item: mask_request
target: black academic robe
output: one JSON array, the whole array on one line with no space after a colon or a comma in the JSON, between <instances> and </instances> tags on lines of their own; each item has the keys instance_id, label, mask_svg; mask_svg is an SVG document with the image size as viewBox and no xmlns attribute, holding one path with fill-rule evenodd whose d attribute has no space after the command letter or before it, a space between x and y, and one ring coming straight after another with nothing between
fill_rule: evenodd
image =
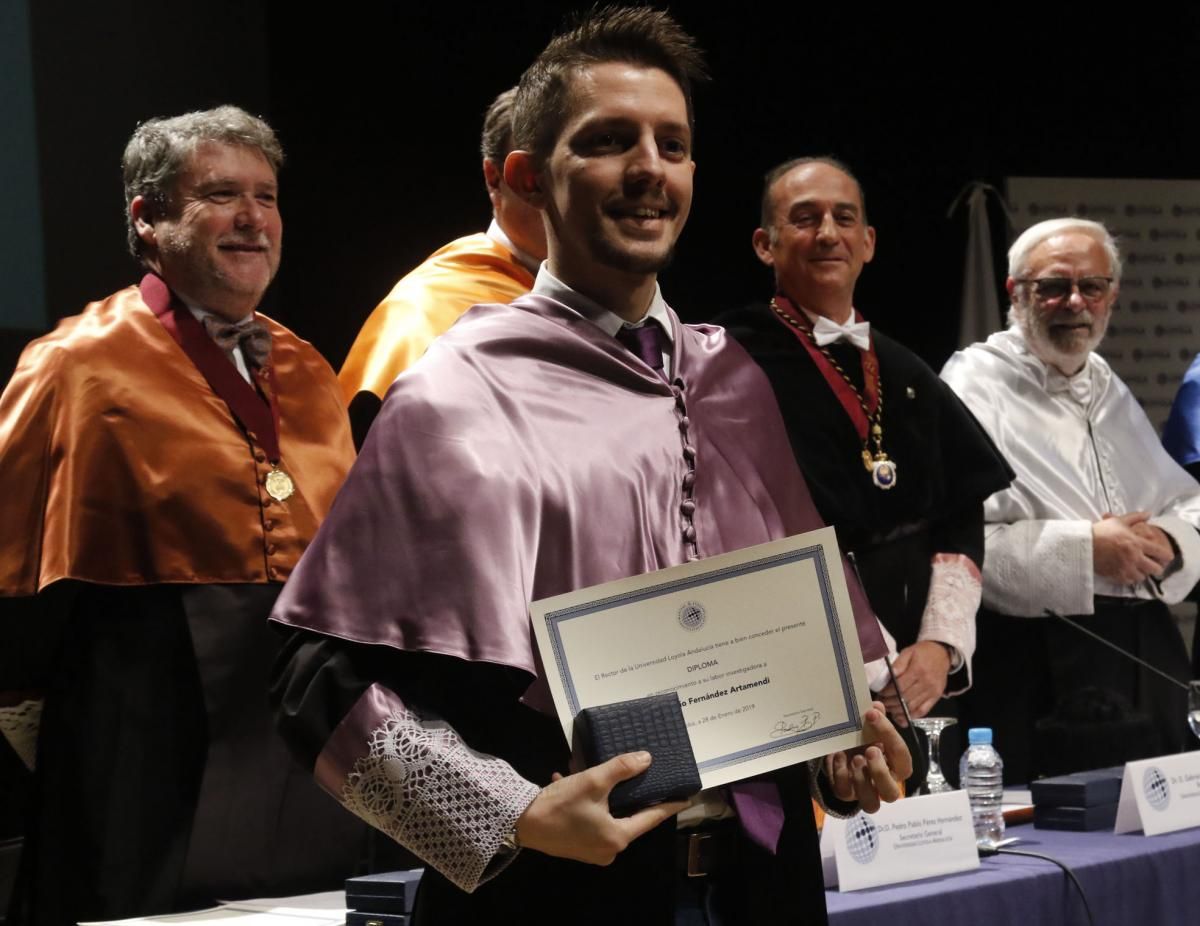
<instances>
[{"instance_id":1,"label":"black academic robe","mask_svg":"<svg viewBox=\"0 0 1200 926\"><path fill-rule=\"evenodd\" d=\"M6 675L45 692L45 700L21 871L11 911L11 922L53 924L202 907L221 899L284 895L335 888L359 870L368 851L369 830L315 786L308 770L297 766L274 730L266 699L267 678L279 644L265 621L280 584L146 586L127 588L61 581L34 598L2 601L7 613L36 606L42 621L18 636L10 624L3 638L25 656L19 668L2 659Z\"/></svg>"},{"instance_id":2,"label":"black academic robe","mask_svg":"<svg viewBox=\"0 0 1200 926\"><path fill-rule=\"evenodd\" d=\"M897 465L897 484L886 492L875 486L861 459L862 443L847 413L794 333L764 305L751 305L717 318L761 366L772 384L797 459L822 519L835 527L842 550L854 552L871 605L901 648L915 643L929 588L931 556L935 553L961 553L981 566L983 559L983 500L1012 482L1012 472L984 430L956 396L919 357L872 326L873 343L879 363L882 398L883 449ZM839 342L829 350L860 391L864 381L859 350Z\"/></svg>"},{"instance_id":3,"label":"black academic robe","mask_svg":"<svg viewBox=\"0 0 1200 926\"><path fill-rule=\"evenodd\" d=\"M331 503L355 455L334 373L311 345L261 316L273 339L269 369L259 373L257 399L161 279L150 273L141 282L92 305L28 346L0 402L0 467L11 495L0 524L0 692L41 692L45 697L35 771L17 786L30 789L21 872L12 907L12 921L51 924L159 913L212 904L215 899L286 894L335 887L359 866L369 831L316 788L273 732L264 692L277 641L265 624L274 600ZM278 411L280 461L297 482L289 500L273 500L262 487L271 466L265 438L240 425L221 395L234 395L244 389L260 423L271 420L270 395Z\"/></svg>"},{"instance_id":4,"label":"black academic robe","mask_svg":"<svg viewBox=\"0 0 1200 926\"><path fill-rule=\"evenodd\" d=\"M1127 761L1180 752L1189 737L1185 727L1187 694L1081 632L1056 620L1007 616L982 608L977 621L979 658L975 664L977 686L962 696L963 720L992 728L1004 759L1004 783L1018 787L1038 778L1123 764ZM1092 614L1071 616L1078 623L1177 679L1187 679L1189 671L1184 645L1168 607L1161 601L1096 597Z\"/></svg>"},{"instance_id":5,"label":"black academic robe","mask_svg":"<svg viewBox=\"0 0 1200 926\"><path fill-rule=\"evenodd\" d=\"M531 679L525 672L493 663L472 662L433 653L396 651L299 630L280 630L287 637L276 668L271 694L280 731L304 766L313 765L341 719L372 683L380 683L398 694L406 704L447 721L475 750L507 760L519 774L540 785L549 785L553 772L569 772L570 754L557 720L518 701ZM601 867L522 850L508 867L467 895L427 865L417 897L416 924L493 922L539 924L673 924L677 892L684 884L677 872L679 840L673 818L631 843L609 867ZM777 853L770 855L733 826L734 852L724 855L713 900L727 924L819 926L827 922L821 866L807 765L802 764L774 773L786 817ZM824 793L827 802L844 812L853 808Z\"/></svg>"}]
</instances>

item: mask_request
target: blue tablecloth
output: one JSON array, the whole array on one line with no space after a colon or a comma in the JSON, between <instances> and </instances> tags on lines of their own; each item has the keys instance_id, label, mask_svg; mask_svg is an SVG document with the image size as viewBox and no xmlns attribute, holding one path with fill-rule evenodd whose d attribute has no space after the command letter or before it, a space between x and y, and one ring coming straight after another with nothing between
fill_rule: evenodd
<instances>
[{"instance_id":1,"label":"blue tablecloth","mask_svg":"<svg viewBox=\"0 0 1200 926\"><path fill-rule=\"evenodd\" d=\"M992 926L996 924L1082 926L1088 922L1077 892L1061 869L1047 861L1004 855L983 859L977 871L848 893L826 892L831 926L924 926L934 923ZM1200 922L1200 828L1153 837L1041 830L1029 824L1009 828L1007 835L1021 838L1012 848L1050 855L1071 867L1084 889L1097 926L1194 926Z\"/></svg>"}]
</instances>

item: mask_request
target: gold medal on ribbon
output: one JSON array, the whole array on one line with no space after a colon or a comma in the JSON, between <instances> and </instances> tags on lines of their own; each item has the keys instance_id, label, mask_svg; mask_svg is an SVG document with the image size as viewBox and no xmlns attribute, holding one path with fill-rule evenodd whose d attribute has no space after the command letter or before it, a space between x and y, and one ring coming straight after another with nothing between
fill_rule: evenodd
<instances>
[{"instance_id":1,"label":"gold medal on ribbon","mask_svg":"<svg viewBox=\"0 0 1200 926\"><path fill-rule=\"evenodd\" d=\"M884 491L892 489L897 483L897 465L883 449L884 432L881 424L884 401L883 384L873 344L860 351L863 376L863 390L850 378L827 347L817 342L811 325L804 323L798 315L787 310L793 307L781 294L771 300L770 306L779 318L784 321L812 359L854 424L862 443L860 458L875 487ZM915 397L915 389L907 386L906 395L910 399ZM869 448L873 441L875 453Z\"/></svg>"},{"instance_id":2,"label":"gold medal on ribbon","mask_svg":"<svg viewBox=\"0 0 1200 926\"><path fill-rule=\"evenodd\" d=\"M269 495L277 501L285 501L295 492L294 482L287 473L275 465L269 473L265 476L264 485Z\"/></svg>"}]
</instances>

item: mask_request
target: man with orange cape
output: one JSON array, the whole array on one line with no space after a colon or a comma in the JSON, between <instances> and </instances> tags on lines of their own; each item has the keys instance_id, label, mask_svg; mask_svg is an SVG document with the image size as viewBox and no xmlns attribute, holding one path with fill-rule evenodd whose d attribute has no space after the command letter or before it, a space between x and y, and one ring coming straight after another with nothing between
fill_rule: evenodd
<instances>
[{"instance_id":1,"label":"man with orange cape","mask_svg":"<svg viewBox=\"0 0 1200 926\"><path fill-rule=\"evenodd\" d=\"M481 142L482 170L494 217L486 233L467 236L446 244L399 281L367 319L338 374L353 425L356 445L360 446L385 394L398 375L419 360L434 339L445 332L472 304L507 303L529 291L547 248L540 213L517 196L503 179L504 159L513 148L511 116L516 87L499 95L486 112Z\"/></svg>"},{"instance_id":2,"label":"man with orange cape","mask_svg":"<svg viewBox=\"0 0 1200 926\"><path fill-rule=\"evenodd\" d=\"M335 885L354 869L365 832L297 772L270 727L263 689L276 644L263 619L327 511L354 455L334 372L310 345L254 310L279 266L281 238L277 177L283 154L270 126L234 106L139 125L124 154L129 244L147 271L141 282L88 307L27 348L0 403L0 472L8 489L0 540L0 690L9 692L7 714L21 716L19 749L35 771L27 839L12 914L14 921L53 924L172 911L237 896L291 893Z\"/></svg>"}]
</instances>

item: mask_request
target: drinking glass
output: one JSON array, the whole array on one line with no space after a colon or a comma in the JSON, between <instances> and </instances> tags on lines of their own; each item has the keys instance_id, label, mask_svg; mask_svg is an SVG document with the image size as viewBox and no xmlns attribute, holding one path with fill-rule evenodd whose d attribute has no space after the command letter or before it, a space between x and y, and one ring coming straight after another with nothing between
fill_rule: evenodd
<instances>
[{"instance_id":1,"label":"drinking glass","mask_svg":"<svg viewBox=\"0 0 1200 926\"><path fill-rule=\"evenodd\" d=\"M923 793L932 794L944 793L954 790L947 781L940 766L940 737L943 730L957 723L957 719L950 717L928 717L912 719L912 724L926 734L928 754L928 771ZM1196 707L1197 719L1200 723L1200 701ZM1193 694L1200 699L1200 689L1193 687Z\"/></svg>"}]
</instances>

